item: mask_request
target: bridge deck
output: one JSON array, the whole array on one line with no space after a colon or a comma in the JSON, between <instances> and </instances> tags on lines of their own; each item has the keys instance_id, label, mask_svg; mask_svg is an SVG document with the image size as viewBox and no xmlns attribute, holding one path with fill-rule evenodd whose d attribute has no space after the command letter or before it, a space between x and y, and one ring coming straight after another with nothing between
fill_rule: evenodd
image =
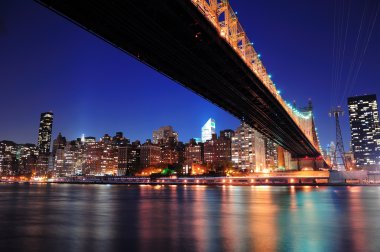
<instances>
[{"instance_id":1,"label":"bridge deck","mask_svg":"<svg viewBox=\"0 0 380 252\"><path fill-rule=\"evenodd\" d=\"M306 156L315 157L320 156L319 152L308 139L272 94L234 51L196 7L188 0L130 0L126 1L118 0L111 1L105 0L37 0L89 31L148 65L227 111L272 139L289 151L296 157L302 157Z\"/></svg>"}]
</instances>

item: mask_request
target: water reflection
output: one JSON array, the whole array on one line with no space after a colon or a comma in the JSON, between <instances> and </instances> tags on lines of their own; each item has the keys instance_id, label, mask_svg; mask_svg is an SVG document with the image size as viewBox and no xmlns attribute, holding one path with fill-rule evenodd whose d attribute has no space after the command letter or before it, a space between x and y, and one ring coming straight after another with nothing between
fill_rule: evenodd
<instances>
[{"instance_id":1,"label":"water reflection","mask_svg":"<svg viewBox=\"0 0 380 252\"><path fill-rule=\"evenodd\" d=\"M380 226L380 187L281 187L259 186L246 187L224 186L127 186L83 185L18 185L0 184L0 237L0 251L182 251L343 251L376 251L380 246L377 236Z\"/></svg>"}]
</instances>

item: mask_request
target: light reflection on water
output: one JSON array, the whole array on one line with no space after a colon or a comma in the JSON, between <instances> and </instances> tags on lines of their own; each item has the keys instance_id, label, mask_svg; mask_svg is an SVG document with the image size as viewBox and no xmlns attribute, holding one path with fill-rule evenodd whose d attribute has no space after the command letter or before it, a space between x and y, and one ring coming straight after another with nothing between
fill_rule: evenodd
<instances>
[{"instance_id":1,"label":"light reflection on water","mask_svg":"<svg viewBox=\"0 0 380 252\"><path fill-rule=\"evenodd\" d=\"M0 251L182 251L347 251L377 251L380 246L378 235L380 228L380 187L281 187L259 186L240 187L232 186L167 186L46 185L0 184Z\"/></svg>"}]
</instances>

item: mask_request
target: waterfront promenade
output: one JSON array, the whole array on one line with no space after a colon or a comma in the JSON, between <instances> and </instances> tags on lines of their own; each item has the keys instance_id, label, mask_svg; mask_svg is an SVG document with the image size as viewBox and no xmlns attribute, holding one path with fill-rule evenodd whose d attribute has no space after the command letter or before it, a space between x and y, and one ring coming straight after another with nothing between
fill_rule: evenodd
<instances>
[{"instance_id":1,"label":"waterfront promenade","mask_svg":"<svg viewBox=\"0 0 380 252\"><path fill-rule=\"evenodd\" d=\"M29 180L20 180L13 178L2 178L0 182L17 183L47 183L70 184L134 184L157 185L210 185L225 186L229 185L238 186L258 186L262 185L281 186L310 186L350 185L380 185L380 175L361 171L354 172L306 171L295 171L291 172L259 173L252 175L234 177L228 177L224 176L218 177L201 176L193 177L181 177L177 176L159 177L137 177L115 176L75 176L46 179L42 178L33 178Z\"/></svg>"}]
</instances>

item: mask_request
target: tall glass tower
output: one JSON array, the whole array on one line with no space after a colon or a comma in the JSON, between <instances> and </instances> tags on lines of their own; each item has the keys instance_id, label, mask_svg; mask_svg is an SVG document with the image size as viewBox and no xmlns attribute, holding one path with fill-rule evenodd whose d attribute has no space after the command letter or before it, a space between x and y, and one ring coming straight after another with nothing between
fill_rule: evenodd
<instances>
[{"instance_id":1,"label":"tall glass tower","mask_svg":"<svg viewBox=\"0 0 380 252\"><path fill-rule=\"evenodd\" d=\"M376 95L365 95L348 98L348 102L351 133L351 145L357 167L366 167L378 165L380 164L380 133L378 109L377 100Z\"/></svg>"},{"instance_id":2,"label":"tall glass tower","mask_svg":"<svg viewBox=\"0 0 380 252\"><path fill-rule=\"evenodd\" d=\"M44 112L46 113L41 113L39 131L38 139L38 143L37 150L38 148L39 155L44 155L46 156L50 154L51 138L52 134L53 118L53 113L51 112Z\"/></svg>"},{"instance_id":3,"label":"tall glass tower","mask_svg":"<svg viewBox=\"0 0 380 252\"><path fill-rule=\"evenodd\" d=\"M209 119L204 125L201 130L202 136L202 142L206 142L208 140L212 139L212 134L214 134L216 133L215 126L215 120L211 118L209 118Z\"/></svg>"}]
</instances>

